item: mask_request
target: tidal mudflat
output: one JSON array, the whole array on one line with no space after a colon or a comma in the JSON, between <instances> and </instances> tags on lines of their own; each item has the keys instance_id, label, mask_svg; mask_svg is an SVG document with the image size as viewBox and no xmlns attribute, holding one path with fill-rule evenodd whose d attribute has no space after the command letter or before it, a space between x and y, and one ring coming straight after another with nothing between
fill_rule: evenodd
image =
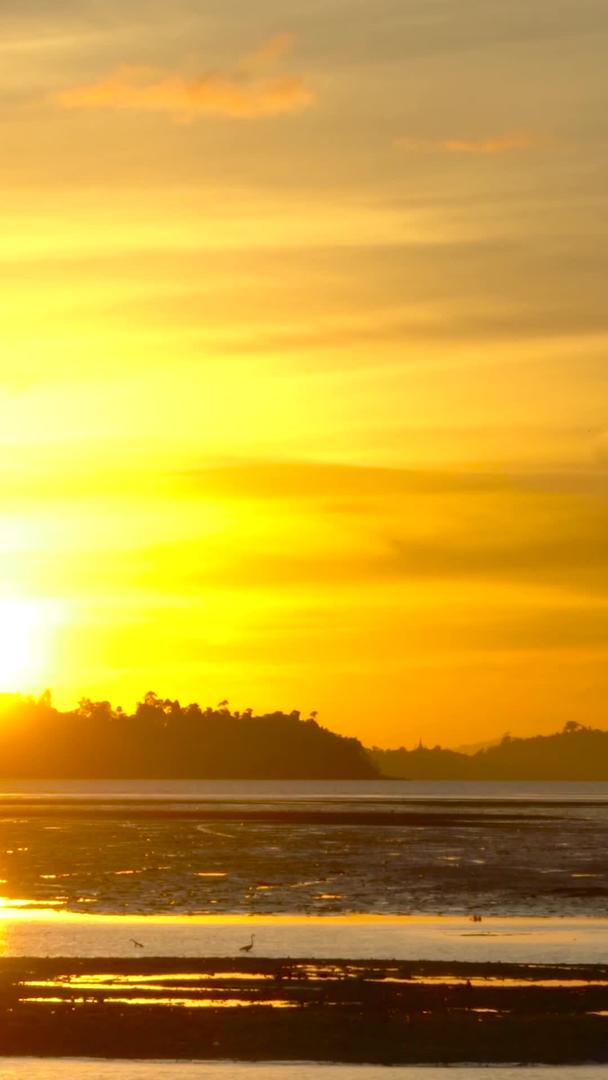
<instances>
[{"instance_id":1,"label":"tidal mudflat","mask_svg":"<svg viewBox=\"0 0 608 1080\"><path fill-rule=\"evenodd\" d=\"M467 914L537 916L608 916L608 804L593 796L573 802L555 798L429 799L360 795L337 799L326 795L297 800L269 795L255 799L192 797L43 797L32 794L1 799L0 891L6 896L71 910L132 914L176 913L237 914Z\"/></svg>"},{"instance_id":2,"label":"tidal mudflat","mask_svg":"<svg viewBox=\"0 0 608 1080\"><path fill-rule=\"evenodd\" d=\"M166 957L126 961L25 959L0 961L0 1053L108 1057L265 1060L269 1059L362 1062L390 1065L411 1063L522 1062L608 1062L608 967L581 967L478 964L265 960L245 958L183 963Z\"/></svg>"},{"instance_id":3,"label":"tidal mudflat","mask_svg":"<svg viewBox=\"0 0 608 1080\"><path fill-rule=\"evenodd\" d=\"M227 1069L220 1059L297 1061L284 1076L305 1077L303 1059L348 1063L354 1077L365 1062L387 1064L550 1063L554 1066L608 1061L608 971L598 963L608 955L607 804L601 792L568 798L454 796L435 798L365 792L323 792L291 798L263 790L253 797L191 793L27 793L8 795L0 800L2 903L0 907L0 1054L25 1055L167 1059L149 1068L171 1070L169 1059L207 1059L187 1068ZM251 952L241 952L254 934Z\"/></svg>"}]
</instances>

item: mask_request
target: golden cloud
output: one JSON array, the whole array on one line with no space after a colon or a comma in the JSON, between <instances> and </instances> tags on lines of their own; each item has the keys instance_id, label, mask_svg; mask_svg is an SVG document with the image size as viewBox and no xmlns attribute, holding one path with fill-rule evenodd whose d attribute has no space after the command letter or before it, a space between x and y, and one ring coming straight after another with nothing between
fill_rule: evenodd
<instances>
[{"instance_id":1,"label":"golden cloud","mask_svg":"<svg viewBox=\"0 0 608 1080\"><path fill-rule=\"evenodd\" d=\"M397 148L416 153L438 153L492 155L537 147L546 141L533 133L525 132L515 132L479 139L448 138L444 139L413 139L406 137L398 137L394 140L394 144Z\"/></svg>"},{"instance_id":2,"label":"golden cloud","mask_svg":"<svg viewBox=\"0 0 608 1080\"><path fill-rule=\"evenodd\" d=\"M213 115L234 118L252 118L285 114L304 110L314 101L314 94L301 75L272 75L266 70L287 54L292 44L292 35L280 34L270 39L256 52L244 58L233 73L214 72L190 79L180 74L142 66L122 66L98 82L66 89L54 95L53 101L65 109L110 109L167 113L182 121L188 121L202 115Z\"/></svg>"}]
</instances>

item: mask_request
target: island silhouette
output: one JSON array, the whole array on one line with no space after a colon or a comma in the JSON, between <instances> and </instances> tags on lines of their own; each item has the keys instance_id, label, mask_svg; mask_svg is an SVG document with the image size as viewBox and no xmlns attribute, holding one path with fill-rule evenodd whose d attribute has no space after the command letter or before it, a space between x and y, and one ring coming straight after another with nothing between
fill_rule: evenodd
<instances>
[{"instance_id":1,"label":"island silhouette","mask_svg":"<svg viewBox=\"0 0 608 1080\"><path fill-rule=\"evenodd\" d=\"M0 778L63 779L207 779L356 780L389 779L420 780L608 780L608 732L568 721L559 733L523 738L509 736L471 753L420 744L414 749L366 748L359 739L337 734L318 723L316 711L303 718L298 710L254 714L253 710L231 711L228 700L203 708L197 703L184 704L148 691L131 714L105 700L81 699L76 709L61 711L54 706L48 689L38 698L7 694L0 709Z\"/></svg>"}]
</instances>

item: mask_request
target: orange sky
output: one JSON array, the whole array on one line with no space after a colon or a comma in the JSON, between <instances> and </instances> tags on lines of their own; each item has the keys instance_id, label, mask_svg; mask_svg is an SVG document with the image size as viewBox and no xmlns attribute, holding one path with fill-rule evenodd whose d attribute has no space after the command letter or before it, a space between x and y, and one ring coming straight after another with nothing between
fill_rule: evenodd
<instances>
[{"instance_id":1,"label":"orange sky","mask_svg":"<svg viewBox=\"0 0 608 1080\"><path fill-rule=\"evenodd\" d=\"M61 706L87 695L129 706L149 689L209 705L227 697L235 707L316 709L326 726L381 745L450 744L556 729L569 719L606 725L608 470L606 263L606 6L598 0L398 0L221 3L96 0L6 0L0 12L1 368L0 689L38 692L50 684Z\"/></svg>"}]
</instances>

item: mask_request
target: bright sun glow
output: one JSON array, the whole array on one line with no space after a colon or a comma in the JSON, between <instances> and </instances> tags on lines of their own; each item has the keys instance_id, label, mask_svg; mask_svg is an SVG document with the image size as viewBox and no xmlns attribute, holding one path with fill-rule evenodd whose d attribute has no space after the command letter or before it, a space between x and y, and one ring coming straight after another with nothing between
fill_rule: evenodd
<instances>
[{"instance_id":1,"label":"bright sun glow","mask_svg":"<svg viewBox=\"0 0 608 1080\"><path fill-rule=\"evenodd\" d=\"M46 619L42 605L37 601L19 598L2 598L0 602L0 692L27 691L41 674L44 667L45 655Z\"/></svg>"}]
</instances>

